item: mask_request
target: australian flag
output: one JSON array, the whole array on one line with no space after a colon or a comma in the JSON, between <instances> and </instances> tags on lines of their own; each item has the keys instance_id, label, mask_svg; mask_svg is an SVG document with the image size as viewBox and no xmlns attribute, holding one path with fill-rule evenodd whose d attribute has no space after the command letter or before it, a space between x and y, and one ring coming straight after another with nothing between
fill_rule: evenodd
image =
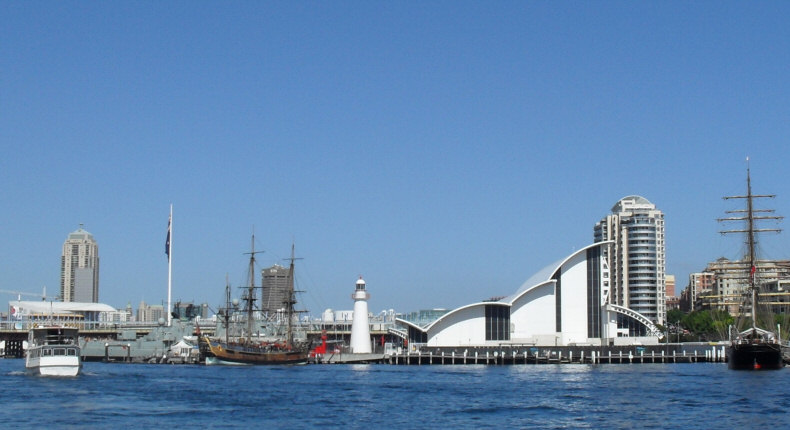
<instances>
[{"instance_id":1,"label":"australian flag","mask_svg":"<svg viewBox=\"0 0 790 430\"><path fill-rule=\"evenodd\" d=\"M169 218L168 223L167 234L166 238L165 251L169 261L170 257L171 229L171 218Z\"/></svg>"}]
</instances>

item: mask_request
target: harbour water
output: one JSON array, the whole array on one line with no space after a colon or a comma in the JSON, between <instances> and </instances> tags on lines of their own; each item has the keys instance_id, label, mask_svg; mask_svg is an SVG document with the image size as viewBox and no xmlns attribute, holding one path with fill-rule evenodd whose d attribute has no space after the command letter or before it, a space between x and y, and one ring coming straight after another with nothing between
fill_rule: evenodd
<instances>
[{"instance_id":1,"label":"harbour water","mask_svg":"<svg viewBox=\"0 0 790 430\"><path fill-rule=\"evenodd\" d=\"M134 428L335 428L339 427L362 428L526 428L731 428L790 427L790 369L760 372L730 371L725 364L654 364L592 365L584 364L501 366L468 365L442 366L339 365L228 367L85 363L82 375L72 378L50 378L25 375L22 360L0 360L2 406L0 421L13 428L69 428L130 426Z\"/></svg>"}]
</instances>

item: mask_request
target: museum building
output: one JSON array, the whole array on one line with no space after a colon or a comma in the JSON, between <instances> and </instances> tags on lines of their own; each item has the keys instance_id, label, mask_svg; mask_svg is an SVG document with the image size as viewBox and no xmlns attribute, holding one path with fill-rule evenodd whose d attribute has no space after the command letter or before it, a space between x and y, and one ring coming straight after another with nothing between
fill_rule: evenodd
<instances>
[{"instance_id":1,"label":"museum building","mask_svg":"<svg viewBox=\"0 0 790 430\"><path fill-rule=\"evenodd\" d=\"M511 296L474 303L449 311L430 323L422 325L399 318L396 322L407 329L409 342L412 347L423 345L430 347L517 345L552 346L657 344L661 334L655 325L643 315L630 309L609 303L610 286L609 269L603 250L612 243L604 241L590 245L543 269L529 279Z\"/></svg>"}]
</instances>

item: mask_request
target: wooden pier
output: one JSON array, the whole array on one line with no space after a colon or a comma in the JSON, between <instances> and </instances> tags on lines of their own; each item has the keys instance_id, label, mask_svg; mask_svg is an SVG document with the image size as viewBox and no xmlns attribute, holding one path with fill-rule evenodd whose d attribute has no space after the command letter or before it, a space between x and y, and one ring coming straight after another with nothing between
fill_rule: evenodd
<instances>
[{"instance_id":1,"label":"wooden pier","mask_svg":"<svg viewBox=\"0 0 790 430\"><path fill-rule=\"evenodd\" d=\"M386 356L384 362L394 365L516 365L539 364L640 364L663 363L726 363L726 346L719 344L662 344L662 345L618 347L537 347L515 348L474 348L461 351L436 348L424 348L418 351Z\"/></svg>"}]
</instances>

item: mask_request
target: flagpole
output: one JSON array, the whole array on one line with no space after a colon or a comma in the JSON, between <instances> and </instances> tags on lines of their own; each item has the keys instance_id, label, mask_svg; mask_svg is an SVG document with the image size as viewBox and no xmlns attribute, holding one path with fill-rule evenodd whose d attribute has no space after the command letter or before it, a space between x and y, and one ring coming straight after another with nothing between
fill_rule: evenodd
<instances>
[{"instance_id":1,"label":"flagpole","mask_svg":"<svg viewBox=\"0 0 790 430\"><path fill-rule=\"evenodd\" d=\"M167 314L167 325L171 326L172 321L171 304L172 278L172 243L173 239L172 228L172 220L173 206L171 203L170 208L170 215L168 229L168 235L169 239L168 246L168 283L167 306L166 312Z\"/></svg>"}]
</instances>

